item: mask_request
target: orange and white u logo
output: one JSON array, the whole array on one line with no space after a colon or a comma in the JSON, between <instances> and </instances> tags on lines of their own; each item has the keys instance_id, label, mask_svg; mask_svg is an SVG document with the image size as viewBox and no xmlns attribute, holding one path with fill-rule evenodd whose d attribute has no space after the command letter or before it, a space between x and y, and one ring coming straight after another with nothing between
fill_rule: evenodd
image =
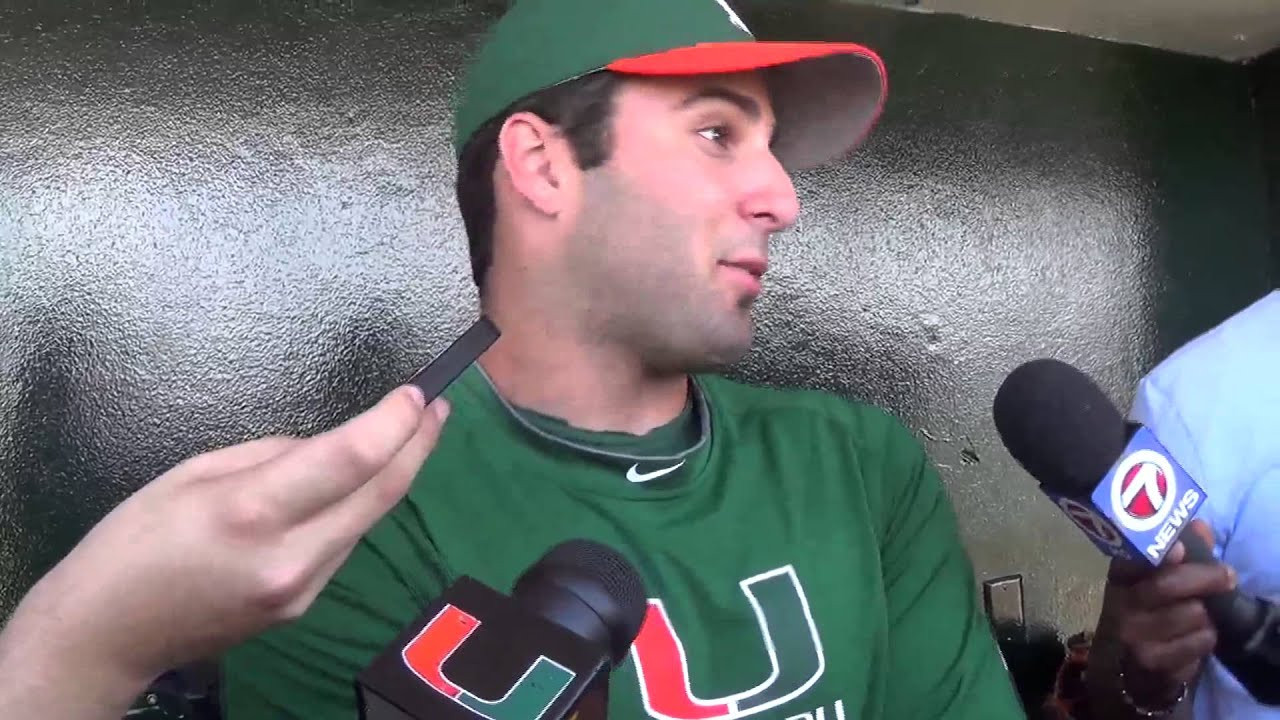
<instances>
[{"instance_id":1,"label":"orange and white u logo","mask_svg":"<svg viewBox=\"0 0 1280 720\"><path fill-rule=\"evenodd\" d=\"M758 620L763 647L771 662L772 672L755 687L714 699L701 699L693 694L689 678L688 664L683 645L660 599L650 599L646 619L632 649L645 710L656 720L734 720L767 710L794 699L813 686L822 675L825 663L821 641L805 595L793 567L789 565L742 580L740 585ZM803 618L807 632L795 629L797 618Z\"/></svg>"}]
</instances>

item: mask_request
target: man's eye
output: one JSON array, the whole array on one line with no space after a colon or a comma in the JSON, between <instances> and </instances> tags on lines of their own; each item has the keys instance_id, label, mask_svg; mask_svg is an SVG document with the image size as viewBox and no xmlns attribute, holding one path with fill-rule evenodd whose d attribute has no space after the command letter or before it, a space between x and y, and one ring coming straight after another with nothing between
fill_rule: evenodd
<instances>
[{"instance_id":1,"label":"man's eye","mask_svg":"<svg viewBox=\"0 0 1280 720\"><path fill-rule=\"evenodd\" d=\"M715 127L706 128L698 131L700 135L722 146L726 146L730 139L730 132L728 128L724 126L713 126Z\"/></svg>"}]
</instances>

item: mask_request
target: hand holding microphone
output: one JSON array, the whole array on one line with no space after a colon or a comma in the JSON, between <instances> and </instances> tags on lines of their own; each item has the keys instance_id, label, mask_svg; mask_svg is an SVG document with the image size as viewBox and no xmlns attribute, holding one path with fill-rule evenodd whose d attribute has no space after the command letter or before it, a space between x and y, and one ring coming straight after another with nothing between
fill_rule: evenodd
<instances>
[{"instance_id":1,"label":"hand holding microphone","mask_svg":"<svg viewBox=\"0 0 1280 720\"><path fill-rule=\"evenodd\" d=\"M135 696L163 671L209 656L272 625L296 617L306 609L365 532L406 494L413 478L435 444L449 407L440 399L425 408L422 390L403 386L384 397L375 407L330 431L306 439L270 437L191 457L155 479L104 517L71 552L28 593L0 636L0 717L25 717L32 713L68 719L121 717Z\"/></svg>"},{"instance_id":2,"label":"hand holding microphone","mask_svg":"<svg viewBox=\"0 0 1280 720\"><path fill-rule=\"evenodd\" d=\"M1063 362L1044 359L1025 363L1010 374L997 393L993 410L996 427L1007 449L1048 495L1113 562L1096 647L1105 651L1109 642L1123 649L1126 663L1108 665L1103 651L1089 678L1102 684L1118 681L1121 694L1135 716L1144 716L1137 694L1168 700L1172 689L1182 690L1210 649L1259 702L1280 706L1280 614L1273 604L1241 594L1230 571L1215 561L1208 543L1189 527L1206 494L1146 428L1126 424L1118 410L1086 375Z\"/></svg>"},{"instance_id":3,"label":"hand holding microphone","mask_svg":"<svg viewBox=\"0 0 1280 720\"><path fill-rule=\"evenodd\" d=\"M1203 599L1235 590L1235 575L1228 566L1194 561L1186 555L1184 544L1194 533L1198 542L1212 544L1212 532L1203 521L1194 520L1157 568L1117 557L1111 561L1095 645L1117 644L1122 659L1116 679L1138 707L1167 707L1177 703L1198 674L1205 659L1213 653L1219 637Z\"/></svg>"}]
</instances>

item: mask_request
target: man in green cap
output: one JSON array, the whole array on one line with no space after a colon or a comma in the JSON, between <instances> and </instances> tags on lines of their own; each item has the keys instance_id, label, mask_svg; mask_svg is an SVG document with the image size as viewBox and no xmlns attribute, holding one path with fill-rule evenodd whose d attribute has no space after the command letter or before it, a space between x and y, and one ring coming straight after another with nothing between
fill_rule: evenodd
<instances>
[{"instance_id":1,"label":"man in green cap","mask_svg":"<svg viewBox=\"0 0 1280 720\"><path fill-rule=\"evenodd\" d=\"M462 573L506 593L520 573L557 542L581 536L613 546L640 570L650 595L648 615L629 657L611 676L608 715L613 720L1001 720L1024 717L977 599L976 585L943 484L913 435L886 412L820 392L756 388L714 374L748 352L770 237L795 222L799 204L788 173L838 159L866 136L885 103L884 65L872 51L854 44L758 42L725 0L518 0L496 26L469 71L455 119L458 197L483 310L504 334L446 393L452 412L410 495L366 535L304 615L235 649L225 658L223 703L227 720L349 720L355 716L354 677Z\"/></svg>"}]
</instances>

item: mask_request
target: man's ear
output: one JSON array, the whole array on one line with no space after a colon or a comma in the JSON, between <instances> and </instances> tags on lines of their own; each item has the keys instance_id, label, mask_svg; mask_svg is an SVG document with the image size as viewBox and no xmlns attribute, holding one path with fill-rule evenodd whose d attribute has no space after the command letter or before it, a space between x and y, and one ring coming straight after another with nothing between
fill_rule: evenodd
<instances>
[{"instance_id":1,"label":"man's ear","mask_svg":"<svg viewBox=\"0 0 1280 720\"><path fill-rule=\"evenodd\" d=\"M517 193L534 208L549 216L558 215L564 208L568 186L572 181L572 173L576 169L568 143L554 126L529 111L510 115L502 125L498 138L499 162Z\"/></svg>"}]
</instances>

